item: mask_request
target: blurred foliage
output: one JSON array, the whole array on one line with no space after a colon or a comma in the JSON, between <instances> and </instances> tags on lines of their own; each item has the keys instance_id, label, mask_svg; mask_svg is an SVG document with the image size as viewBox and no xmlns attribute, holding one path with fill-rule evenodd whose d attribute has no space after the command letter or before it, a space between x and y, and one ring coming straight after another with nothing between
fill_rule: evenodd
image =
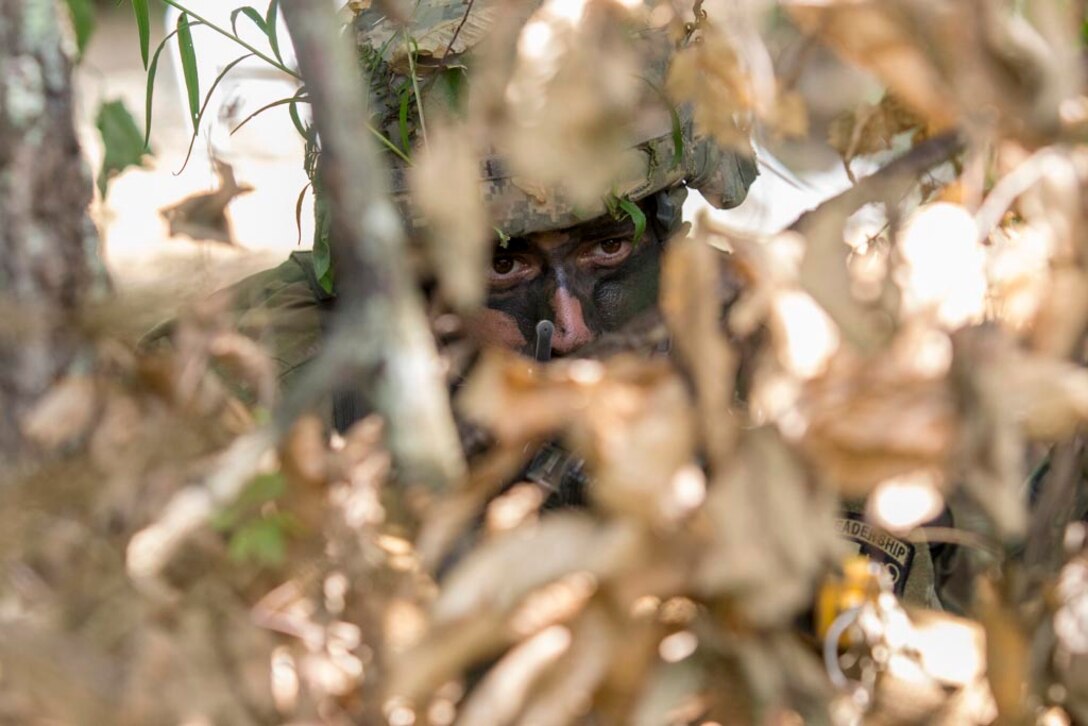
<instances>
[{"instance_id":1,"label":"blurred foliage","mask_svg":"<svg viewBox=\"0 0 1088 726\"><path fill-rule=\"evenodd\" d=\"M110 178L131 166L141 166L149 150L135 121L123 101L118 99L101 103L95 122L103 142L104 154L102 165L97 178L98 189L103 198L106 196Z\"/></svg>"},{"instance_id":2,"label":"blurred foliage","mask_svg":"<svg viewBox=\"0 0 1088 726\"><path fill-rule=\"evenodd\" d=\"M939 3L910 0L799 2L548 0L530 15L478 0L478 12L495 14L493 33L474 28L482 72L457 93L464 117L431 117L431 149L416 140L413 188L440 199L423 210L451 226L447 243L411 250L421 281L439 280L431 305L458 417L465 424L470 473L447 492L422 491L399 475L373 415L337 435L316 415L293 416L281 432L259 418L282 402L275 356L235 330L236 311L219 296L192 308L175 325L169 349L132 348L100 322L90 328L97 365L58 382L23 423L41 461L4 487L0 597L0 713L13 723L213 723L570 724L1088 724L1088 550L1083 425L1088 416L1088 229L1086 217L1088 99L1083 76L1083 19L1071 3ZM846 164L857 184L779 232L745 234L707 215L666 247L659 317L596 343L583 356L540 365L505 351L480 350L451 323L480 303L486 238L472 154L506 144L515 169L570 186L585 199L614 191L618 213L636 214L608 184L625 162L642 88L628 29L650 24L676 45L662 92L690 107L696 127L729 145L753 138L801 170ZM946 539L960 548L946 591L897 596L882 570L854 557L839 535L843 501L858 503L855 516L925 550ZM541 444L555 440L585 463L591 478L586 509L553 511L539 485L515 479ZM110 171L140 162L141 132L118 102L99 115ZM413 38L400 56L420 82L454 42L458 17L433 36ZM125 317L123 299L89 310L88 321ZM927 525L946 504L956 513L955 529ZM401 87L394 126L420 96ZM133 3L139 20L147 64L146 3ZM308 171L316 173L317 141L309 136ZM275 23L256 11L243 15L260 28ZM323 283L332 273L327 255L318 262Z\"/></svg>"}]
</instances>

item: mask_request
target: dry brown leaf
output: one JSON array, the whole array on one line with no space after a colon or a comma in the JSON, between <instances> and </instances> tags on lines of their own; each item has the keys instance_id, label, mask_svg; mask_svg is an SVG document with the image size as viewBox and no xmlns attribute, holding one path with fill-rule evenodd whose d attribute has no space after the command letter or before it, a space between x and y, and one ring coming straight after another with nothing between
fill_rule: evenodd
<instances>
[{"instance_id":1,"label":"dry brown leaf","mask_svg":"<svg viewBox=\"0 0 1088 726\"><path fill-rule=\"evenodd\" d=\"M635 516L643 521L659 525L674 522L687 510L701 503L702 491L684 492L685 481L677 481L683 467L694 459L697 432L688 393L682 380L656 363L646 367L643 380L623 380L617 375L608 377L595 388L582 417L576 420L570 438L575 449L585 454L594 476L591 498L609 510ZM608 371L615 372L625 362L614 358ZM638 370L640 360L626 360L632 372ZM684 496L695 496L697 501L684 503Z\"/></svg>"},{"instance_id":2,"label":"dry brown leaf","mask_svg":"<svg viewBox=\"0 0 1088 726\"><path fill-rule=\"evenodd\" d=\"M791 16L803 30L818 36L850 61L874 70L896 95L924 116L934 129L945 129L955 124L957 106L938 69L919 45L919 39L929 35L916 27L911 16L895 3L864 0L857 2L813 2L796 0L785 5ZM933 23L948 21L934 12Z\"/></svg>"},{"instance_id":3,"label":"dry brown leaf","mask_svg":"<svg viewBox=\"0 0 1088 726\"><path fill-rule=\"evenodd\" d=\"M460 393L457 402L459 410L471 421L488 429L498 442L511 445L550 435L566 425L574 414L588 403L587 386L571 380L560 371L569 369L569 365L549 366L544 370L532 369L530 360L507 351L494 349L486 352Z\"/></svg>"},{"instance_id":4,"label":"dry brown leaf","mask_svg":"<svg viewBox=\"0 0 1088 726\"><path fill-rule=\"evenodd\" d=\"M565 513L544 518L539 524L524 530L517 530L495 538L479 546L463 559L448 576L434 608L435 622L447 623L485 612L497 617L510 611L528 592L570 573L585 572L599 578L610 577L637 562L645 545L642 534L630 523L599 524L585 514Z\"/></svg>"},{"instance_id":5,"label":"dry brown leaf","mask_svg":"<svg viewBox=\"0 0 1088 726\"><path fill-rule=\"evenodd\" d=\"M671 62L667 78L666 88L670 96L679 103L692 103L694 110L694 119L697 129L711 136L724 146L746 151L749 147L748 133L738 128L736 117L753 109L754 101L748 78L733 47L724 34L712 29L700 38L700 42L694 43L676 53Z\"/></svg>"},{"instance_id":6,"label":"dry brown leaf","mask_svg":"<svg viewBox=\"0 0 1088 726\"><path fill-rule=\"evenodd\" d=\"M1026 436L1035 440L1059 441L1071 435L1079 425L1088 420L1088 370L1074 364L1039 355L1025 354L1012 349L1005 351L1006 355L986 362L993 366L993 381L1000 384L992 390L998 400L1022 427Z\"/></svg>"},{"instance_id":7,"label":"dry brown leaf","mask_svg":"<svg viewBox=\"0 0 1088 726\"><path fill-rule=\"evenodd\" d=\"M798 409L805 423L804 433L799 442L800 449L846 497L862 497L881 481L919 469L930 468L944 469L957 442L958 422L951 389L944 379L883 375L882 368L890 368L890 359L873 359L862 366L840 365L804 386Z\"/></svg>"},{"instance_id":8,"label":"dry brown leaf","mask_svg":"<svg viewBox=\"0 0 1088 726\"><path fill-rule=\"evenodd\" d=\"M712 483L705 510L713 529L711 543L702 557L693 584L702 595L724 597L741 617L764 627L787 622L810 601L814 585L830 564L841 560L844 545L833 533L833 519L839 507L835 497L825 490L811 486L802 466L772 429L748 430L738 448L739 455L731 469L721 473Z\"/></svg>"},{"instance_id":9,"label":"dry brown leaf","mask_svg":"<svg viewBox=\"0 0 1088 726\"><path fill-rule=\"evenodd\" d=\"M30 440L48 451L72 443L85 434L93 422L98 405L95 381L88 376L79 375L67 377L55 383L25 416L22 422L22 430Z\"/></svg>"},{"instance_id":10,"label":"dry brown leaf","mask_svg":"<svg viewBox=\"0 0 1088 726\"><path fill-rule=\"evenodd\" d=\"M855 156L869 154L892 148L893 138L899 134L922 126L922 121L891 94L887 94L876 104L865 104L834 120L828 130L828 143L849 163Z\"/></svg>"},{"instance_id":11,"label":"dry brown leaf","mask_svg":"<svg viewBox=\"0 0 1088 726\"><path fill-rule=\"evenodd\" d=\"M466 128L431 123L428 143L420 152L411 172L413 198L427 223L426 236L431 267L438 280L443 297L455 310L468 311L479 306L484 300L486 272L491 253L489 219L481 194L479 161Z\"/></svg>"},{"instance_id":12,"label":"dry brown leaf","mask_svg":"<svg viewBox=\"0 0 1088 726\"><path fill-rule=\"evenodd\" d=\"M501 651L513 637L509 630L487 613L433 628L421 642L393 661L389 674L388 694L417 702L430 695L436 689L462 673L468 667Z\"/></svg>"},{"instance_id":13,"label":"dry brown leaf","mask_svg":"<svg viewBox=\"0 0 1088 726\"><path fill-rule=\"evenodd\" d=\"M306 487L312 487L322 484L326 481L328 470L325 429L321 419L314 415L304 415L297 420L281 446L281 466L283 471L289 478Z\"/></svg>"},{"instance_id":14,"label":"dry brown leaf","mask_svg":"<svg viewBox=\"0 0 1088 726\"><path fill-rule=\"evenodd\" d=\"M1006 593L990 577L980 577L976 583L976 604L974 614L986 631L986 675L997 706L999 723L1028 723L1027 705L1024 698L1027 685L1027 669L1031 661L1031 644L1023 622L1012 603L1008 601Z\"/></svg>"},{"instance_id":15,"label":"dry brown leaf","mask_svg":"<svg viewBox=\"0 0 1088 726\"><path fill-rule=\"evenodd\" d=\"M558 2L544 3L530 18L518 36L515 58L503 91L504 121L499 134L499 147L515 175L564 191L573 203L589 208L597 207L619 179L639 178L646 171L647 156L632 147L650 136L670 132L669 114L646 79L654 76L655 59L668 49L664 33L631 33L622 6L593 0L582 5L567 7Z\"/></svg>"},{"instance_id":16,"label":"dry brown leaf","mask_svg":"<svg viewBox=\"0 0 1088 726\"><path fill-rule=\"evenodd\" d=\"M472 692L458 715L457 726L471 726L484 723L502 726L513 723L529 696L536 683L570 648L572 636L569 629L560 625L554 625L537 633L515 646L494 665L476 688Z\"/></svg>"},{"instance_id":17,"label":"dry brown leaf","mask_svg":"<svg viewBox=\"0 0 1088 726\"><path fill-rule=\"evenodd\" d=\"M621 624L615 622L605 608L592 604L572 626L572 643L570 648L554 665L529 696L520 715L520 723L542 726L563 726L574 723L587 712L592 703L592 696L607 673L614 657L614 651L621 636Z\"/></svg>"},{"instance_id":18,"label":"dry brown leaf","mask_svg":"<svg viewBox=\"0 0 1088 726\"><path fill-rule=\"evenodd\" d=\"M722 331L721 310L717 307L721 253L711 248L704 238L673 239L663 264L661 307L678 351L693 377L698 395L697 404L704 445L713 467L720 471L731 454L736 438L736 421L730 416L738 360Z\"/></svg>"}]
</instances>

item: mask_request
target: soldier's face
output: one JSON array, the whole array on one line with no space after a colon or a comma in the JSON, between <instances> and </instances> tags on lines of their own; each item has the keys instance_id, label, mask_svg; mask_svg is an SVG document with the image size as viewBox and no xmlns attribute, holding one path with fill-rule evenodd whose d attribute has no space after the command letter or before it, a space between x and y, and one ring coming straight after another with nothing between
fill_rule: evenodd
<instances>
[{"instance_id":1,"label":"soldier's face","mask_svg":"<svg viewBox=\"0 0 1088 726\"><path fill-rule=\"evenodd\" d=\"M530 354L535 343L535 327L540 320L550 320L555 327L552 343L552 356L568 355L605 332L617 330L638 314L656 304L658 295L661 243L648 228L638 242L634 242L634 227L630 220L617 221L608 216L562 231L538 233L509 240L505 246L496 245L489 274L489 292L486 307L472 327L477 338L482 344L498 345Z\"/></svg>"}]
</instances>

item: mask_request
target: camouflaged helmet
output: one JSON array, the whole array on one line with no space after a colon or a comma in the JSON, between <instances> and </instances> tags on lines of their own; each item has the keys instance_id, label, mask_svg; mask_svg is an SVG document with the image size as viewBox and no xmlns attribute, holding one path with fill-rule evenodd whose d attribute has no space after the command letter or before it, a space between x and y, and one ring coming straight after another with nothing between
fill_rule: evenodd
<instances>
[{"instance_id":1,"label":"camouflaged helmet","mask_svg":"<svg viewBox=\"0 0 1088 726\"><path fill-rule=\"evenodd\" d=\"M489 34L521 29L524 22L556 0L418 0L409 18L394 23L385 13L393 1L356 3L353 25L361 60L371 80L372 123L393 144L407 152L418 130L417 102L413 95L418 89L425 110L437 102L449 108L460 103L476 51ZM664 30L641 29L638 34L640 64L645 86L645 106L665 107L666 113L646 114L657 122L641 123L629 146L643 153L627 173L612 180L612 201L619 197L635 202L657 194L657 215L669 228L678 224L686 187L697 189L714 207L731 208L741 203L757 173L752 153L721 149L711 138L696 134L688 107L672 107L662 90L671 54L677 46ZM502 155L492 152L480 161L482 191L496 229L511 237L568 227L615 210L608 194L590 203L574 199L559 185L538 183L515 174ZM413 227L421 225L421 217L411 200L408 170L402 159L389 154L393 197Z\"/></svg>"}]
</instances>

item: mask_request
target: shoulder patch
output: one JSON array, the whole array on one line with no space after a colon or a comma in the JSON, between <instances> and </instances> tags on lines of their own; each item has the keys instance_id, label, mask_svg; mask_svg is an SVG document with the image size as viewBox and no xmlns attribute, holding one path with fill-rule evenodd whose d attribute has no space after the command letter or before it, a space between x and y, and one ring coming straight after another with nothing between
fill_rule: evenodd
<instances>
[{"instance_id":1,"label":"shoulder patch","mask_svg":"<svg viewBox=\"0 0 1088 726\"><path fill-rule=\"evenodd\" d=\"M853 512L844 512L835 520L836 530L840 536L857 546L857 552L884 566L891 576L895 593L902 597L912 566L916 549L914 544L894 536L864 521L861 515Z\"/></svg>"}]
</instances>

